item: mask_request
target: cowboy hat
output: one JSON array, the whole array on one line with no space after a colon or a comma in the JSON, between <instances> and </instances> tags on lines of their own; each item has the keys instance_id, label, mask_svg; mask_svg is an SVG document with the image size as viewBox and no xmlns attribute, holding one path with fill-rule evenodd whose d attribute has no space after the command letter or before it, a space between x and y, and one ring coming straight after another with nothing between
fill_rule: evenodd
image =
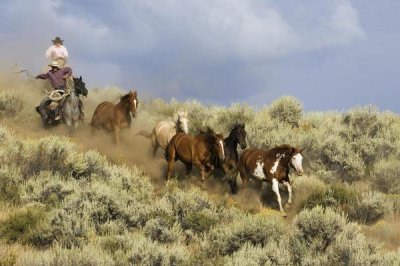
<instances>
[{"instance_id":1,"label":"cowboy hat","mask_svg":"<svg viewBox=\"0 0 400 266\"><path fill-rule=\"evenodd\" d=\"M48 66L60 68L61 67L58 61L52 61Z\"/></svg>"},{"instance_id":2,"label":"cowboy hat","mask_svg":"<svg viewBox=\"0 0 400 266\"><path fill-rule=\"evenodd\" d=\"M54 40L52 40L53 44L54 44L58 43L63 44L63 41L65 40L61 40L61 38L57 36L57 38L56 36Z\"/></svg>"}]
</instances>

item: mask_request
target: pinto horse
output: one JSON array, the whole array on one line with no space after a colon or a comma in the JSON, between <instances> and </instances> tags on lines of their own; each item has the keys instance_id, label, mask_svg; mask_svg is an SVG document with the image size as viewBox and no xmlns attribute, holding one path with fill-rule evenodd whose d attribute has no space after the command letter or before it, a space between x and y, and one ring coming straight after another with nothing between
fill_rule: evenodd
<instances>
[{"instance_id":1,"label":"pinto horse","mask_svg":"<svg viewBox=\"0 0 400 266\"><path fill-rule=\"evenodd\" d=\"M193 164L201 170L201 178L203 182L206 177L215 166L214 162L218 160L223 161L225 157L224 152L223 138L222 134L217 134L209 128L206 132L202 132L195 136L183 133L179 133L174 136L168 144L166 148L166 158L168 162L167 171L165 177L167 181L170 179L175 161L180 160L186 165L186 174L190 176Z\"/></svg>"},{"instance_id":2,"label":"pinto horse","mask_svg":"<svg viewBox=\"0 0 400 266\"><path fill-rule=\"evenodd\" d=\"M249 179L248 174L254 179L261 182L272 182L272 190L275 192L279 206L280 211L284 213L284 210L282 206L278 185L279 182L283 184L287 187L289 195L288 204L292 204L292 190L289 177L289 169L292 167L300 177L303 173L302 162L303 157L301 153L303 149L294 147L287 145L282 145L267 151L260 149L249 149L244 151L241 155L239 160L238 167L242 181L242 188L246 187Z\"/></svg>"},{"instance_id":3,"label":"pinto horse","mask_svg":"<svg viewBox=\"0 0 400 266\"><path fill-rule=\"evenodd\" d=\"M94 112L91 123L92 129L98 129L102 128L108 131L112 131L114 134L114 138L115 142L118 146L120 142L120 132L121 128L125 128L130 127L132 121L131 116L136 117L137 113L138 100L136 91L131 91L120 98L120 102L116 105L110 102L103 102L98 105Z\"/></svg>"},{"instance_id":4,"label":"pinto horse","mask_svg":"<svg viewBox=\"0 0 400 266\"><path fill-rule=\"evenodd\" d=\"M134 136L143 136L147 138L151 139L152 144L153 148L153 155L155 156L157 151L159 147L165 150L172 137L178 133L183 133L188 134L188 123L187 112L177 112L178 117L176 122L168 121L160 121L153 129L151 133L145 131L141 131Z\"/></svg>"}]
</instances>

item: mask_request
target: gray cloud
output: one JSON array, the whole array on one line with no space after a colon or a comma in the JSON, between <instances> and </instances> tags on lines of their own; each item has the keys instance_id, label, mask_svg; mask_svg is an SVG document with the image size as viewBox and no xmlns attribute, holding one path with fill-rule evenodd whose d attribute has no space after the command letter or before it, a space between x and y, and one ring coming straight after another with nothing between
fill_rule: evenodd
<instances>
[{"instance_id":1,"label":"gray cloud","mask_svg":"<svg viewBox=\"0 0 400 266\"><path fill-rule=\"evenodd\" d=\"M197 98L206 102L228 104L233 101L253 101L262 97L267 102L277 95L288 93L280 90L282 68L277 66L299 56L306 56L311 62L320 53L329 55L330 51L339 50L367 37L367 33L360 24L359 11L347 0L319 1L250 1L229 0L191 1L179 0L165 1L123 0L115 2L102 0L98 1L62 1L40 0L34 1L6 0L0 11L1 24L7 26L0 28L0 46L3 66L12 65L15 61L37 73L46 62L43 54L53 37L60 34L71 54L70 62L75 72L81 74L91 86L119 85L124 88L137 87L156 97Z\"/></svg>"}]
</instances>

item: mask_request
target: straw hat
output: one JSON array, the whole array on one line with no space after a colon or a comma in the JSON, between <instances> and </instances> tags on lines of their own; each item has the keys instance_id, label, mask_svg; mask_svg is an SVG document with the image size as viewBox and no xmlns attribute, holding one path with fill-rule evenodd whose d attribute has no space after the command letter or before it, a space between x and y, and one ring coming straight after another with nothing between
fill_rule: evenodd
<instances>
[{"instance_id":1,"label":"straw hat","mask_svg":"<svg viewBox=\"0 0 400 266\"><path fill-rule=\"evenodd\" d=\"M58 61L52 61L48 66L60 68L60 65Z\"/></svg>"},{"instance_id":2,"label":"straw hat","mask_svg":"<svg viewBox=\"0 0 400 266\"><path fill-rule=\"evenodd\" d=\"M60 43L62 45L64 40L61 40L61 38L57 36L57 38L56 36L54 40L52 40L53 44Z\"/></svg>"}]
</instances>

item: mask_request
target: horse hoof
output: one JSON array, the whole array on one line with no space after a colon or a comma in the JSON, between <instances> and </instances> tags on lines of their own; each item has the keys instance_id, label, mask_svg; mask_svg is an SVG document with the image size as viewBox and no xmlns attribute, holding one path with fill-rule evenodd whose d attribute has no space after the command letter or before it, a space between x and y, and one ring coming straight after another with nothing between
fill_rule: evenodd
<instances>
[{"instance_id":1,"label":"horse hoof","mask_svg":"<svg viewBox=\"0 0 400 266\"><path fill-rule=\"evenodd\" d=\"M286 218L287 216L286 212L284 212L283 211L282 216Z\"/></svg>"}]
</instances>

